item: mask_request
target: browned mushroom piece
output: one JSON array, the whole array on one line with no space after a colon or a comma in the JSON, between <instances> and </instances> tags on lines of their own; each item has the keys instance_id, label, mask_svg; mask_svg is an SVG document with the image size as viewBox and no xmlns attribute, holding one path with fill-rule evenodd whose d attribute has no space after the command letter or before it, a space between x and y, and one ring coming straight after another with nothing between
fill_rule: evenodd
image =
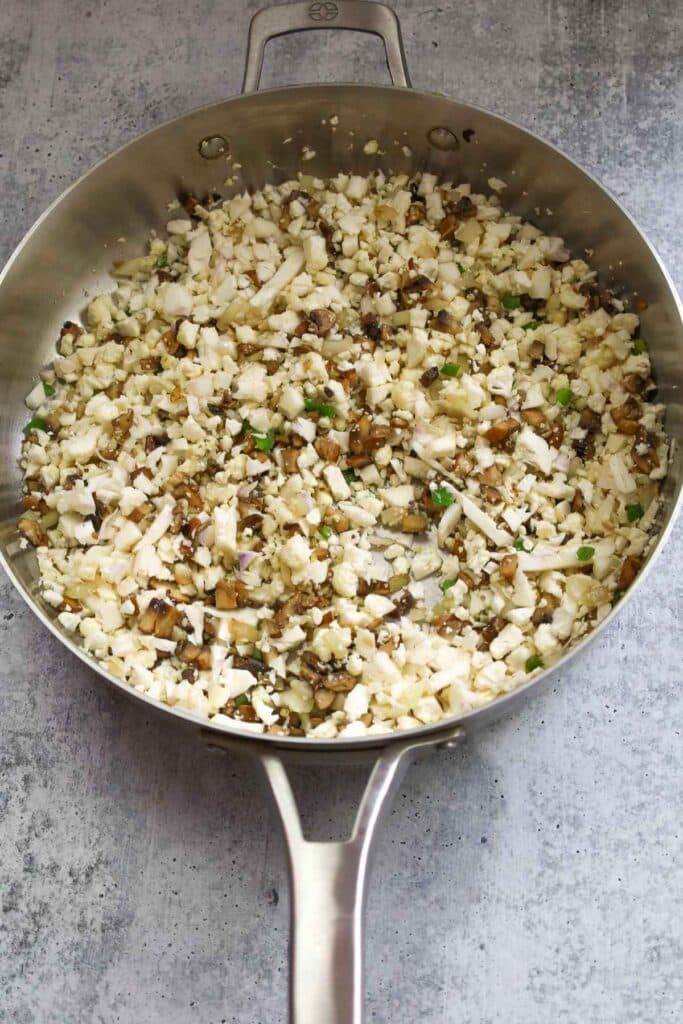
<instances>
[{"instance_id":1,"label":"browned mushroom piece","mask_svg":"<svg viewBox=\"0 0 683 1024\"><path fill-rule=\"evenodd\" d=\"M233 655L233 668L246 670L252 673L253 675L258 676L268 671L268 666L262 661L257 658L247 655Z\"/></svg>"},{"instance_id":2,"label":"browned mushroom piece","mask_svg":"<svg viewBox=\"0 0 683 1024\"><path fill-rule=\"evenodd\" d=\"M481 342L487 350L493 348L495 344L495 340L493 335L488 326L484 322L480 321L474 325L474 330L479 336Z\"/></svg>"},{"instance_id":3,"label":"browned mushroom piece","mask_svg":"<svg viewBox=\"0 0 683 1024\"><path fill-rule=\"evenodd\" d=\"M393 429L389 424L372 424L370 429L364 440L365 448L370 452L374 452L385 445L392 443Z\"/></svg>"},{"instance_id":4,"label":"browned mushroom piece","mask_svg":"<svg viewBox=\"0 0 683 1024\"><path fill-rule=\"evenodd\" d=\"M128 437L133 423L134 413L132 409L130 409L115 418L112 422L112 435L115 441L119 444L123 442Z\"/></svg>"},{"instance_id":5,"label":"browned mushroom piece","mask_svg":"<svg viewBox=\"0 0 683 1024\"><path fill-rule=\"evenodd\" d=\"M427 517L421 514L412 513L402 514L400 521L399 529L403 532L412 534L424 532L428 527L429 523Z\"/></svg>"},{"instance_id":6,"label":"browned mushroom piece","mask_svg":"<svg viewBox=\"0 0 683 1024\"><path fill-rule=\"evenodd\" d=\"M546 442L552 447L559 448L564 438L564 424L556 418L550 425L545 434Z\"/></svg>"},{"instance_id":7,"label":"browned mushroom piece","mask_svg":"<svg viewBox=\"0 0 683 1024\"><path fill-rule=\"evenodd\" d=\"M127 518L134 523L139 523L148 515L154 511L154 507L150 502L145 502L133 509L129 514Z\"/></svg>"},{"instance_id":8,"label":"browned mushroom piece","mask_svg":"<svg viewBox=\"0 0 683 1024\"><path fill-rule=\"evenodd\" d=\"M326 711L330 709L336 698L336 693L329 689L323 688L322 687L315 690L313 698L315 706L321 711Z\"/></svg>"},{"instance_id":9,"label":"browned mushroom piece","mask_svg":"<svg viewBox=\"0 0 683 1024\"><path fill-rule=\"evenodd\" d=\"M545 347L543 342L536 338L529 346L528 351L529 358L532 363L538 363L543 361L545 357Z\"/></svg>"},{"instance_id":10,"label":"browned mushroom piece","mask_svg":"<svg viewBox=\"0 0 683 1024\"><path fill-rule=\"evenodd\" d=\"M632 395L642 395L646 389L649 383L648 378L635 373L629 373L624 376L622 383L625 390Z\"/></svg>"},{"instance_id":11,"label":"browned mushroom piece","mask_svg":"<svg viewBox=\"0 0 683 1024\"><path fill-rule=\"evenodd\" d=\"M218 582L215 589L215 605L218 610L234 610L240 607L245 607L248 603L248 591L245 583L239 580L227 580L223 579Z\"/></svg>"},{"instance_id":12,"label":"browned mushroom piece","mask_svg":"<svg viewBox=\"0 0 683 1024\"><path fill-rule=\"evenodd\" d=\"M585 505L585 501L584 496L581 490L577 488L572 498L571 507L572 512L576 512L580 513L584 511Z\"/></svg>"},{"instance_id":13,"label":"browned mushroom piece","mask_svg":"<svg viewBox=\"0 0 683 1024\"><path fill-rule=\"evenodd\" d=\"M25 511L35 511L44 514L49 510L44 498L34 494L28 494L23 496L22 501L22 505Z\"/></svg>"},{"instance_id":14,"label":"browned mushroom piece","mask_svg":"<svg viewBox=\"0 0 683 1024\"><path fill-rule=\"evenodd\" d=\"M503 578L504 579L509 582L513 580L517 570L518 562L518 555L508 554L503 557L500 563L500 573Z\"/></svg>"},{"instance_id":15,"label":"browned mushroom piece","mask_svg":"<svg viewBox=\"0 0 683 1024\"><path fill-rule=\"evenodd\" d=\"M419 203L413 202L409 207L406 216L406 226L411 226L420 222L425 216L425 207L423 203Z\"/></svg>"},{"instance_id":16,"label":"browned mushroom piece","mask_svg":"<svg viewBox=\"0 0 683 1024\"><path fill-rule=\"evenodd\" d=\"M546 416L537 409L527 409L521 411L521 415L525 422L538 431L542 431L547 425Z\"/></svg>"},{"instance_id":17,"label":"browned mushroom piece","mask_svg":"<svg viewBox=\"0 0 683 1024\"><path fill-rule=\"evenodd\" d=\"M618 432L629 435L635 435L638 430L639 421L642 415L642 408L639 402L633 397L629 397L621 406L612 407L610 411L611 416L617 428Z\"/></svg>"},{"instance_id":18,"label":"browned mushroom piece","mask_svg":"<svg viewBox=\"0 0 683 1024\"><path fill-rule=\"evenodd\" d=\"M325 680L325 687L335 693L344 692L349 692L356 684L358 680L348 672L342 671L336 671L329 674Z\"/></svg>"},{"instance_id":19,"label":"browned mushroom piece","mask_svg":"<svg viewBox=\"0 0 683 1024\"><path fill-rule=\"evenodd\" d=\"M441 241L446 240L453 237L459 225L459 218L454 212L446 214L437 226L437 228Z\"/></svg>"},{"instance_id":20,"label":"browned mushroom piece","mask_svg":"<svg viewBox=\"0 0 683 1024\"><path fill-rule=\"evenodd\" d=\"M463 195L454 205L449 203L449 208L460 218L464 220L476 217L477 211L476 205L468 195Z\"/></svg>"},{"instance_id":21,"label":"browned mushroom piece","mask_svg":"<svg viewBox=\"0 0 683 1024\"><path fill-rule=\"evenodd\" d=\"M488 649L491 643L498 635L506 625L506 620L499 616L495 616L480 630L480 649Z\"/></svg>"},{"instance_id":22,"label":"browned mushroom piece","mask_svg":"<svg viewBox=\"0 0 683 1024\"><path fill-rule=\"evenodd\" d=\"M328 506L325 510L323 516L325 523L333 527L338 533L342 533L348 530L350 526L350 520L345 514L337 509L333 506Z\"/></svg>"},{"instance_id":23,"label":"browned mushroom piece","mask_svg":"<svg viewBox=\"0 0 683 1024\"><path fill-rule=\"evenodd\" d=\"M360 454L365 451L367 438L370 432L371 425L369 417L364 414L351 428L349 435L349 447L352 453L356 454Z\"/></svg>"},{"instance_id":24,"label":"browned mushroom piece","mask_svg":"<svg viewBox=\"0 0 683 1024\"><path fill-rule=\"evenodd\" d=\"M394 619L406 616L416 603L415 598L409 590L405 590L394 602L394 610L388 613L387 618Z\"/></svg>"},{"instance_id":25,"label":"browned mushroom piece","mask_svg":"<svg viewBox=\"0 0 683 1024\"><path fill-rule=\"evenodd\" d=\"M514 419L509 418L497 422L484 433L484 437L492 444L500 444L520 429L520 422Z\"/></svg>"},{"instance_id":26,"label":"browned mushroom piece","mask_svg":"<svg viewBox=\"0 0 683 1024\"><path fill-rule=\"evenodd\" d=\"M372 464L372 459L369 455L361 454L353 454L346 457L346 469L360 469Z\"/></svg>"},{"instance_id":27,"label":"browned mushroom piece","mask_svg":"<svg viewBox=\"0 0 683 1024\"><path fill-rule=\"evenodd\" d=\"M192 664L196 662L199 656L201 648L197 645L189 641L187 641L178 645L177 652L176 652L179 659L189 664Z\"/></svg>"},{"instance_id":28,"label":"browned mushroom piece","mask_svg":"<svg viewBox=\"0 0 683 1024\"><path fill-rule=\"evenodd\" d=\"M454 473L461 476L468 476L474 470L474 462L471 456L466 451L458 450L453 460L453 466L452 468Z\"/></svg>"},{"instance_id":29,"label":"browned mushroom piece","mask_svg":"<svg viewBox=\"0 0 683 1024\"><path fill-rule=\"evenodd\" d=\"M532 615L531 620L532 624L537 625L550 622L552 619L554 611L558 607L560 602L558 598L553 594L546 592L541 597Z\"/></svg>"},{"instance_id":30,"label":"browned mushroom piece","mask_svg":"<svg viewBox=\"0 0 683 1024\"><path fill-rule=\"evenodd\" d=\"M41 527L38 521L26 518L21 518L17 525L18 530L34 547L45 546L48 544L48 537Z\"/></svg>"},{"instance_id":31,"label":"browned mushroom piece","mask_svg":"<svg viewBox=\"0 0 683 1024\"><path fill-rule=\"evenodd\" d=\"M454 336L460 329L460 325L453 315L443 309L438 311L431 321L430 325L434 330Z\"/></svg>"},{"instance_id":32,"label":"browned mushroom piece","mask_svg":"<svg viewBox=\"0 0 683 1024\"><path fill-rule=\"evenodd\" d=\"M303 679L315 686L320 685L328 672L328 667L321 662L313 652L308 650L302 652L299 672Z\"/></svg>"},{"instance_id":33,"label":"browned mushroom piece","mask_svg":"<svg viewBox=\"0 0 683 1024\"><path fill-rule=\"evenodd\" d=\"M623 562L615 584L618 590L626 589L634 580L640 568L640 560L632 556L626 556Z\"/></svg>"},{"instance_id":34,"label":"browned mushroom piece","mask_svg":"<svg viewBox=\"0 0 683 1024\"><path fill-rule=\"evenodd\" d=\"M501 482L501 473L499 468L495 463L489 466L479 474L479 479L481 483L494 486Z\"/></svg>"},{"instance_id":35,"label":"browned mushroom piece","mask_svg":"<svg viewBox=\"0 0 683 1024\"><path fill-rule=\"evenodd\" d=\"M160 598L153 598L138 620L138 626L141 632L148 635L152 634L159 638L170 639L174 627L180 617L180 612L172 605Z\"/></svg>"},{"instance_id":36,"label":"browned mushroom piece","mask_svg":"<svg viewBox=\"0 0 683 1024\"><path fill-rule=\"evenodd\" d=\"M582 429L597 432L601 430L602 420L601 416L596 412L587 407L580 412L579 425Z\"/></svg>"},{"instance_id":37,"label":"browned mushroom piece","mask_svg":"<svg viewBox=\"0 0 683 1024\"><path fill-rule=\"evenodd\" d=\"M120 381L114 381L105 389L104 393L110 400L114 400L122 396L123 392L123 383Z\"/></svg>"},{"instance_id":38,"label":"browned mushroom piece","mask_svg":"<svg viewBox=\"0 0 683 1024\"><path fill-rule=\"evenodd\" d=\"M337 320L336 314L330 310L319 308L311 311L308 315L299 325L295 331L295 335L299 337L306 333L313 334L320 337L323 337L330 333L336 324Z\"/></svg>"},{"instance_id":39,"label":"browned mushroom piece","mask_svg":"<svg viewBox=\"0 0 683 1024\"><path fill-rule=\"evenodd\" d=\"M300 449L293 447L287 447L289 448L280 449L283 461L283 466L286 473L292 474L297 472L298 468L298 460L300 453Z\"/></svg>"},{"instance_id":40,"label":"browned mushroom piece","mask_svg":"<svg viewBox=\"0 0 683 1024\"><path fill-rule=\"evenodd\" d=\"M328 462L333 463L337 462L341 453L341 449L338 443L329 437L319 437L315 442L314 446L316 451L320 458Z\"/></svg>"},{"instance_id":41,"label":"browned mushroom piece","mask_svg":"<svg viewBox=\"0 0 683 1024\"><path fill-rule=\"evenodd\" d=\"M431 621L440 636L447 637L451 637L461 633L467 623L451 612L436 617Z\"/></svg>"},{"instance_id":42,"label":"browned mushroom piece","mask_svg":"<svg viewBox=\"0 0 683 1024\"><path fill-rule=\"evenodd\" d=\"M482 498L486 503L493 504L499 504L503 502L503 497L500 491L495 487L485 484L483 484L480 489Z\"/></svg>"},{"instance_id":43,"label":"browned mushroom piece","mask_svg":"<svg viewBox=\"0 0 683 1024\"><path fill-rule=\"evenodd\" d=\"M437 289L436 284L429 278L426 275L420 274L409 280L403 285L401 290L405 293L410 295L425 296L432 295Z\"/></svg>"},{"instance_id":44,"label":"browned mushroom piece","mask_svg":"<svg viewBox=\"0 0 683 1024\"><path fill-rule=\"evenodd\" d=\"M160 342L168 353L172 355L176 354L180 346L180 343L175 328L170 328L161 335Z\"/></svg>"},{"instance_id":45,"label":"browned mushroom piece","mask_svg":"<svg viewBox=\"0 0 683 1024\"><path fill-rule=\"evenodd\" d=\"M432 366L421 374L420 378L420 382L423 387L428 388L439 379L439 368L436 366Z\"/></svg>"},{"instance_id":46,"label":"browned mushroom piece","mask_svg":"<svg viewBox=\"0 0 683 1024\"><path fill-rule=\"evenodd\" d=\"M654 434L640 425L636 434L635 441L632 450L632 458L635 466L641 472L648 475L659 466L659 460L656 449L656 438Z\"/></svg>"}]
</instances>

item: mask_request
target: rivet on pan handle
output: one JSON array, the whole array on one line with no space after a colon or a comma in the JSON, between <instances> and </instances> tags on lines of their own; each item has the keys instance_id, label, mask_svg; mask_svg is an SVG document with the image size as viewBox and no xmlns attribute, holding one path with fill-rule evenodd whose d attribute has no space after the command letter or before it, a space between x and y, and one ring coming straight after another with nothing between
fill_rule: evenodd
<instances>
[{"instance_id":1,"label":"rivet on pan handle","mask_svg":"<svg viewBox=\"0 0 683 1024\"><path fill-rule=\"evenodd\" d=\"M391 805L392 799L409 765L419 754L441 749L450 749L465 736L461 727L454 727L425 738L392 740L386 747L366 752L364 759L374 763L359 807L351 837L345 841L310 841L304 838L300 815L287 772L288 753L269 744L264 751L263 744L210 734L207 743L254 757L261 765L286 836L290 873L291 938L290 943L290 1024L363 1024L363 914L368 867L377 827ZM315 753L315 741L311 741L309 757L320 763L337 760L334 751Z\"/></svg>"},{"instance_id":2,"label":"rivet on pan handle","mask_svg":"<svg viewBox=\"0 0 683 1024\"><path fill-rule=\"evenodd\" d=\"M315 0L311 2L304 0L275 6L259 10L252 19L249 31L245 69L242 92L247 93L257 91L259 85L266 43L272 38L285 34L313 29L344 29L370 33L380 36L384 43L389 73L393 84L397 86L410 87L410 82L399 22L394 11L384 4L358 0Z\"/></svg>"}]
</instances>

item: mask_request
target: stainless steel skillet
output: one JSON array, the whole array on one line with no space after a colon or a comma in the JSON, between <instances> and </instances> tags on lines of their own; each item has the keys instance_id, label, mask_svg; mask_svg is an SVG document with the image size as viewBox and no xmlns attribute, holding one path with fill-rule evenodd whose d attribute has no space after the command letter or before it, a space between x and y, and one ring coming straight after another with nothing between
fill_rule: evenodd
<instances>
[{"instance_id":1,"label":"stainless steel skillet","mask_svg":"<svg viewBox=\"0 0 683 1024\"><path fill-rule=\"evenodd\" d=\"M11 577L42 620L79 656L89 661L61 631L37 593L35 560L18 548L15 528L21 484L16 459L26 412L22 400L49 355L61 323L82 308L86 295L106 286L112 259L140 251L150 227L163 228L166 204L182 188L201 194L221 185L231 170L225 156L240 164L240 178L228 191L289 177L299 169L324 176L345 168L364 174L379 166L409 173L424 169L483 186L490 174L507 180L506 205L567 238L574 251L593 249L592 260L613 287L648 302L642 317L663 399L668 406L667 433L679 442L683 430L680 399L683 345L681 310L662 266L629 217L592 179L556 150L501 118L446 99L396 88L335 85L276 90L242 97L196 111L144 135L102 163L77 183L41 218L14 255L0 282L0 555ZM272 787L288 840L293 882L292 1019L298 1024L358 1024L361 1020L361 914L368 859L376 825L411 757L423 750L447 744L481 726L531 692L540 679L493 705L448 724L405 735L328 743L266 736L246 739L237 729L213 729L186 713L157 705L158 710L202 727L207 740L216 746L243 750L259 760ZM352 840L345 844L311 844L303 839L285 765L290 758L328 763L363 759L374 766ZM408 84L398 30L393 13L379 5L349 2L296 4L261 12L252 24L245 88L255 90L266 39L297 28L348 27L383 35L395 86ZM674 453L656 553L660 548L677 507L682 474L678 448ZM383 154L364 153L367 140L379 140ZM304 145L316 152L312 160L301 162ZM120 689L122 684L94 667Z\"/></svg>"}]
</instances>

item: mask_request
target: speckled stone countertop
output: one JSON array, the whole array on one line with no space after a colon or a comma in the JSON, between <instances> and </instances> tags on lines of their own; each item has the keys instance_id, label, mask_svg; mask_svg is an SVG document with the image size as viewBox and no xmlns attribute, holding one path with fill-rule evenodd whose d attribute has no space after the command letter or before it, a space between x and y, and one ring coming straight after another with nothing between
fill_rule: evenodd
<instances>
[{"instance_id":1,"label":"speckled stone countertop","mask_svg":"<svg viewBox=\"0 0 683 1024\"><path fill-rule=\"evenodd\" d=\"M368 907L367 1021L436 1024L659 1024L681 1020L682 925L674 894L681 892L681 638L683 531L678 525L657 568L631 603L583 657L515 717L501 722L463 749L424 761L409 774L380 840ZM173 725L150 717L107 688L42 628L3 576L0 583L0 1021L9 1024L279 1024L286 1021L287 892L283 846L254 781L239 763L211 755ZM530 0L420 4L397 2L414 84L494 109L549 138L603 179L649 233L679 284L683 275L681 213L683 170L681 66L682 14L676 0ZM34 219L65 185L107 152L159 121L238 91L248 19L259 4L224 0L6 0L0 7L0 257L5 258ZM303 36L277 40L268 51L264 85L317 78L386 81L379 41L350 34L321 36L313 52ZM309 814L322 829L350 808L351 775L307 772Z\"/></svg>"}]
</instances>

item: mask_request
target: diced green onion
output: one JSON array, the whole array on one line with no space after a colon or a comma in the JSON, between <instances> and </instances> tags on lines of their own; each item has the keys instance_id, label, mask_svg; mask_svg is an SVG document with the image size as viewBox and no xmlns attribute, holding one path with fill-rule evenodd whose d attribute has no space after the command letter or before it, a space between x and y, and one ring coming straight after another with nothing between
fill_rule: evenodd
<instances>
[{"instance_id":1,"label":"diced green onion","mask_svg":"<svg viewBox=\"0 0 683 1024\"><path fill-rule=\"evenodd\" d=\"M254 443L258 450L265 452L270 452L273 448L275 444L275 433L273 430L269 430L265 435L254 435Z\"/></svg>"},{"instance_id":2,"label":"diced green onion","mask_svg":"<svg viewBox=\"0 0 683 1024\"><path fill-rule=\"evenodd\" d=\"M34 416L24 428L24 432L27 433L33 430L38 430L45 431L47 426L45 418L40 416Z\"/></svg>"},{"instance_id":3,"label":"diced green onion","mask_svg":"<svg viewBox=\"0 0 683 1024\"><path fill-rule=\"evenodd\" d=\"M305 410L309 412L316 412L323 416L331 419L335 417L336 413L335 406L315 399L305 399Z\"/></svg>"},{"instance_id":4,"label":"diced green onion","mask_svg":"<svg viewBox=\"0 0 683 1024\"><path fill-rule=\"evenodd\" d=\"M431 499L434 505L441 508L446 508L453 504L455 499L453 494L447 487L440 487L433 489L430 493Z\"/></svg>"},{"instance_id":5,"label":"diced green onion","mask_svg":"<svg viewBox=\"0 0 683 1024\"><path fill-rule=\"evenodd\" d=\"M577 559L581 562L586 562L593 558L595 551L594 547L590 546L580 546L577 551Z\"/></svg>"},{"instance_id":6,"label":"diced green onion","mask_svg":"<svg viewBox=\"0 0 683 1024\"><path fill-rule=\"evenodd\" d=\"M441 367L440 371L441 375L448 377L456 377L460 374L461 370L459 365L447 362Z\"/></svg>"},{"instance_id":7,"label":"diced green onion","mask_svg":"<svg viewBox=\"0 0 683 1024\"><path fill-rule=\"evenodd\" d=\"M50 384L46 382L43 382L43 389L46 397L53 397L56 393L56 389Z\"/></svg>"},{"instance_id":8,"label":"diced green onion","mask_svg":"<svg viewBox=\"0 0 683 1024\"><path fill-rule=\"evenodd\" d=\"M644 513L642 506L638 503L625 506L628 523L632 523L642 517Z\"/></svg>"},{"instance_id":9,"label":"diced green onion","mask_svg":"<svg viewBox=\"0 0 683 1024\"><path fill-rule=\"evenodd\" d=\"M518 295L507 295L502 298L502 304L505 309L510 310L515 310L521 307L521 297Z\"/></svg>"},{"instance_id":10,"label":"diced green onion","mask_svg":"<svg viewBox=\"0 0 683 1024\"><path fill-rule=\"evenodd\" d=\"M525 544L525 538L517 538L513 543L514 548L519 551L526 551Z\"/></svg>"},{"instance_id":11,"label":"diced green onion","mask_svg":"<svg viewBox=\"0 0 683 1024\"><path fill-rule=\"evenodd\" d=\"M458 579L452 578L450 579L446 579L441 582L440 586L441 590L445 593L453 587L456 583Z\"/></svg>"},{"instance_id":12,"label":"diced green onion","mask_svg":"<svg viewBox=\"0 0 683 1024\"><path fill-rule=\"evenodd\" d=\"M533 319L522 325L522 330L526 331L529 330L533 330L541 326L541 322Z\"/></svg>"},{"instance_id":13,"label":"diced green onion","mask_svg":"<svg viewBox=\"0 0 683 1024\"><path fill-rule=\"evenodd\" d=\"M331 527L327 525L324 525L319 528L319 534L324 540L328 540L331 536L333 531Z\"/></svg>"},{"instance_id":14,"label":"diced green onion","mask_svg":"<svg viewBox=\"0 0 683 1024\"><path fill-rule=\"evenodd\" d=\"M346 481L350 483L358 481L360 478L357 472L353 469L347 469L343 471L343 475Z\"/></svg>"},{"instance_id":15,"label":"diced green onion","mask_svg":"<svg viewBox=\"0 0 683 1024\"><path fill-rule=\"evenodd\" d=\"M245 694L241 694L235 698L235 704L237 707L246 705L251 703L249 697Z\"/></svg>"},{"instance_id":16,"label":"diced green onion","mask_svg":"<svg viewBox=\"0 0 683 1024\"><path fill-rule=\"evenodd\" d=\"M262 662L264 661L264 657L263 653L259 648L255 648L253 652L252 657L256 660Z\"/></svg>"},{"instance_id":17,"label":"diced green onion","mask_svg":"<svg viewBox=\"0 0 683 1024\"><path fill-rule=\"evenodd\" d=\"M569 405L574 397L571 388L560 388L556 393L556 401L560 406L565 407Z\"/></svg>"},{"instance_id":18,"label":"diced green onion","mask_svg":"<svg viewBox=\"0 0 683 1024\"><path fill-rule=\"evenodd\" d=\"M156 261L156 267L160 269L165 269L169 266L167 255L164 253L159 256Z\"/></svg>"},{"instance_id":19,"label":"diced green onion","mask_svg":"<svg viewBox=\"0 0 683 1024\"><path fill-rule=\"evenodd\" d=\"M465 269L462 263L458 262L457 261L457 266L460 274L463 275L465 274Z\"/></svg>"},{"instance_id":20,"label":"diced green onion","mask_svg":"<svg viewBox=\"0 0 683 1024\"><path fill-rule=\"evenodd\" d=\"M633 352L636 354L643 354L648 351L648 346L646 340L640 337L633 340Z\"/></svg>"},{"instance_id":21,"label":"diced green onion","mask_svg":"<svg viewBox=\"0 0 683 1024\"><path fill-rule=\"evenodd\" d=\"M528 673L540 667L543 667L543 661L540 655L535 654L528 658L526 662L525 668Z\"/></svg>"}]
</instances>

